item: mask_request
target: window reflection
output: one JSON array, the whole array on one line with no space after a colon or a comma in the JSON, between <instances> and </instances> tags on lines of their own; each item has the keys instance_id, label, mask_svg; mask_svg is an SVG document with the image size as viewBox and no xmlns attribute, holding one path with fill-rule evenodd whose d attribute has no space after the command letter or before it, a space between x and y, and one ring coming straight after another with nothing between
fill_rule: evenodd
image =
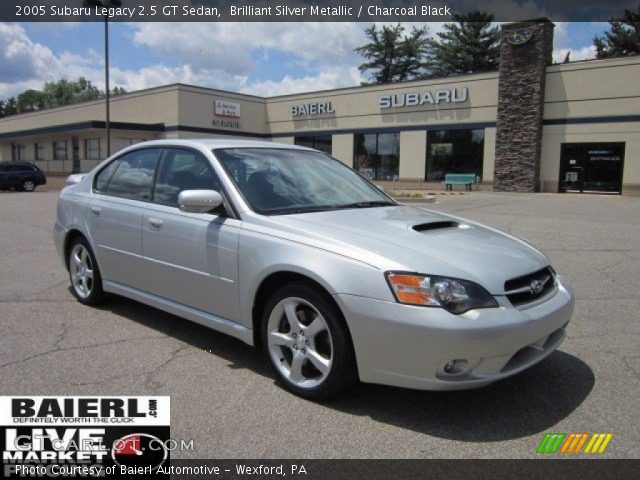
<instances>
[{"instance_id":1,"label":"window reflection","mask_svg":"<svg viewBox=\"0 0 640 480\"><path fill-rule=\"evenodd\" d=\"M303 136L295 137L295 145L297 145L315 149L331 155L332 151L332 135L327 135L325 136Z\"/></svg>"},{"instance_id":2,"label":"window reflection","mask_svg":"<svg viewBox=\"0 0 640 480\"><path fill-rule=\"evenodd\" d=\"M398 176L399 158L399 133L395 132L391 133L369 134L358 134L354 135L355 148L354 163L354 167L360 174L369 179L382 180L392 180Z\"/></svg>"},{"instance_id":3,"label":"window reflection","mask_svg":"<svg viewBox=\"0 0 640 480\"><path fill-rule=\"evenodd\" d=\"M434 130L428 131L427 142L427 158L426 181L442 181L447 173L473 173L482 178L484 143L484 129L462 129L460 130Z\"/></svg>"}]
</instances>

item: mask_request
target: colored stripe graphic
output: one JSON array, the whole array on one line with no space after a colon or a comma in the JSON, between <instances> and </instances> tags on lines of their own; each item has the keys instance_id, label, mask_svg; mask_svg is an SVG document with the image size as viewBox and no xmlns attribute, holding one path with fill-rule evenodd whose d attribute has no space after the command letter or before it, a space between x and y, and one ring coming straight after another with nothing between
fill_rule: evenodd
<instances>
[{"instance_id":1,"label":"colored stripe graphic","mask_svg":"<svg viewBox=\"0 0 640 480\"><path fill-rule=\"evenodd\" d=\"M603 453L611 440L613 435L612 433L594 433L589 441L585 450L585 453L592 453L590 454L599 453Z\"/></svg>"},{"instance_id":2,"label":"colored stripe graphic","mask_svg":"<svg viewBox=\"0 0 640 480\"><path fill-rule=\"evenodd\" d=\"M580 453L595 454L603 454L613 437L613 433L572 433L568 434L562 433L546 433L537 448L537 453L542 454L552 454L556 453L565 454L576 454Z\"/></svg>"},{"instance_id":3,"label":"colored stripe graphic","mask_svg":"<svg viewBox=\"0 0 640 480\"><path fill-rule=\"evenodd\" d=\"M560 453L565 453L572 454L579 453L587 439L589 438L589 433L578 433L576 434L570 434L565 441L562 446Z\"/></svg>"},{"instance_id":4,"label":"colored stripe graphic","mask_svg":"<svg viewBox=\"0 0 640 480\"><path fill-rule=\"evenodd\" d=\"M545 435L545 436L538 447L537 453L551 454L556 452L560 446L563 440L567 435L563 433L550 433Z\"/></svg>"}]
</instances>

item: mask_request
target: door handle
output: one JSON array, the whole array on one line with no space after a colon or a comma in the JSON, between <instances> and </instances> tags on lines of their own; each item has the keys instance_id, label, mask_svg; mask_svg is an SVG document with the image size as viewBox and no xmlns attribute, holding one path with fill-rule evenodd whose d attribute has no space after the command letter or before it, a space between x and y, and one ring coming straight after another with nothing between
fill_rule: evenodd
<instances>
[{"instance_id":1,"label":"door handle","mask_svg":"<svg viewBox=\"0 0 640 480\"><path fill-rule=\"evenodd\" d=\"M149 224L151 229L156 230L160 230L162 227L164 222L160 219L154 218L149 218Z\"/></svg>"},{"instance_id":2,"label":"door handle","mask_svg":"<svg viewBox=\"0 0 640 480\"><path fill-rule=\"evenodd\" d=\"M101 212L101 207L95 206L91 206L90 208L93 215L95 216L99 216Z\"/></svg>"}]
</instances>

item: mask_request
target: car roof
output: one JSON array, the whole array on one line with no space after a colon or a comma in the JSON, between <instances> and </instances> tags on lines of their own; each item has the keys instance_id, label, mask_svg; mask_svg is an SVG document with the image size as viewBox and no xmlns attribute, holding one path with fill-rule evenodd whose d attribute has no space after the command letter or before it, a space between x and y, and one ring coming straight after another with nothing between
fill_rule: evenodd
<instances>
[{"instance_id":1,"label":"car roof","mask_svg":"<svg viewBox=\"0 0 640 480\"><path fill-rule=\"evenodd\" d=\"M202 147L209 149L236 148L267 148L290 149L313 151L313 149L301 146L270 141L252 140L242 140L233 138L217 139L165 139L148 141L134 144L134 146L179 146Z\"/></svg>"}]
</instances>

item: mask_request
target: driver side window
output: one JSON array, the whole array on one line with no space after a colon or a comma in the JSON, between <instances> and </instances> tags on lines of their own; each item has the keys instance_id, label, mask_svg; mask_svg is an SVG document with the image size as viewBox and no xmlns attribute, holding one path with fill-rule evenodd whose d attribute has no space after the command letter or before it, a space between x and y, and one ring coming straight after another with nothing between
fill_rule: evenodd
<instances>
[{"instance_id":1,"label":"driver side window","mask_svg":"<svg viewBox=\"0 0 640 480\"><path fill-rule=\"evenodd\" d=\"M208 160L199 153L188 150L168 148L164 149L156 179L152 201L158 204L177 207L179 193L185 190L214 190L220 192L220 184L218 178Z\"/></svg>"}]
</instances>

